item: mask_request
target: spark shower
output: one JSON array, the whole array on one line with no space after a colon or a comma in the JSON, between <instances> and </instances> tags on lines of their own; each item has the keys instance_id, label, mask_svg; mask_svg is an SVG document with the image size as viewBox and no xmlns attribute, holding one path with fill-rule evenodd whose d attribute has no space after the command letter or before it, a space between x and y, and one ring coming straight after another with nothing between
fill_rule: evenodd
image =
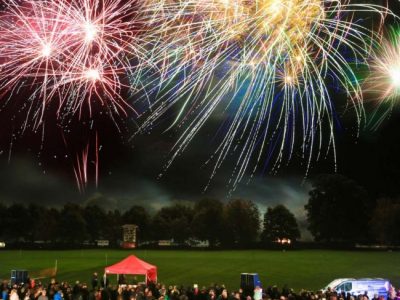
<instances>
[{"instance_id":1,"label":"spark shower","mask_svg":"<svg viewBox=\"0 0 400 300\"><path fill-rule=\"evenodd\" d=\"M22 126L36 131L43 124L47 107L56 104L55 117L64 121L74 116L95 115L94 110L103 110L114 118L135 118L139 126L132 136L149 131L168 114L174 111L174 120L169 128L180 128L181 134L171 152L166 168L187 148L198 133L216 115L222 121L218 130L222 131L208 162L213 165L212 177L232 153L236 157L230 182L233 188L248 174L254 173L261 164L273 171L290 161L295 152L304 159L307 171L313 161L331 150L335 161L335 132L336 108L332 94L340 93L346 96L360 126L364 117L362 81L357 78L357 69L370 67L372 59L378 55L386 17L397 18L387 7L347 0L8 0L3 2L0 18L0 91L2 106L11 103L19 94L28 95L21 108L26 112L26 121ZM78 178L86 178L86 168L81 166Z\"/></svg>"}]
</instances>

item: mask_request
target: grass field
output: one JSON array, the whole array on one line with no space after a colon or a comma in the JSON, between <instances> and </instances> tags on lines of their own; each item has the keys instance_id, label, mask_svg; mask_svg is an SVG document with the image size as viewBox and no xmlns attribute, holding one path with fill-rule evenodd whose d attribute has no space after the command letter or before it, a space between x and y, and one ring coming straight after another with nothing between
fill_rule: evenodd
<instances>
[{"instance_id":1,"label":"grass field","mask_svg":"<svg viewBox=\"0 0 400 300\"><path fill-rule=\"evenodd\" d=\"M275 284L279 286L287 284L296 290L303 288L314 290L321 288L335 278L348 277L382 277L390 279L396 287L400 287L400 252L366 252L344 251L307 250L299 251L264 251L260 250L248 251L175 251L141 250L130 251L118 250L87 250L65 251L14 251L2 250L0 254L0 278L9 278L11 269L18 268L29 270L32 275L39 274L41 270L54 267L56 259L58 263L57 280L89 282L92 273L96 271L102 274L105 266L115 263L132 253L152 264L158 266L158 280L167 284L179 284L190 285L194 283L207 286L211 283L224 283L229 289L235 289L240 285L240 272L255 272L259 273L264 286ZM115 276L110 276L111 282L115 281Z\"/></svg>"}]
</instances>

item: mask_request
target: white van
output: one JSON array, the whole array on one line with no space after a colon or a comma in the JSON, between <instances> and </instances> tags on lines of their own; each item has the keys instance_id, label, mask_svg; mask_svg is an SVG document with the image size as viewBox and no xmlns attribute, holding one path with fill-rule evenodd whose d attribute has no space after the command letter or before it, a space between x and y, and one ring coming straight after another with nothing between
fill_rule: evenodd
<instances>
[{"instance_id":1,"label":"white van","mask_svg":"<svg viewBox=\"0 0 400 300\"><path fill-rule=\"evenodd\" d=\"M380 278L363 278L359 279L351 278L342 278L340 279L335 279L325 287L322 291L326 291L329 287L333 290L337 291L338 293L342 292L349 293L356 296L367 292L368 298L372 299L376 293L379 296L384 296L386 300L388 295L389 289L391 285L389 280Z\"/></svg>"}]
</instances>

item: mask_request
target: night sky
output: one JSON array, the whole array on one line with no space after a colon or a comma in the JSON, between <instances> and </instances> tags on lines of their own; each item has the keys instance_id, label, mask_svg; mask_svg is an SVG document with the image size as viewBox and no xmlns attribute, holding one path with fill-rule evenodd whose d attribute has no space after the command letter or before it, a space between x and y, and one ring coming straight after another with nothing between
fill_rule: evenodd
<instances>
[{"instance_id":1,"label":"night sky","mask_svg":"<svg viewBox=\"0 0 400 300\"><path fill-rule=\"evenodd\" d=\"M166 172L162 171L169 157L170 150L179 136L179 129L165 131L174 116L174 111L166 115L160 125L151 132L130 139L140 120L133 116L128 120L111 121L107 115L96 115L91 119L73 117L72 123L61 126L52 116L53 108L48 109L45 126L34 132L30 127L24 132L20 129L26 115L24 111L18 111L19 104L24 98L23 94L15 97L12 103L3 106L0 112L0 201L7 203L17 202L24 203L36 202L50 206L59 206L66 202L85 203L97 203L108 209L113 208L125 209L134 204L143 204L151 210L167 204L174 200L191 201L204 197L215 197L225 200L239 197L255 201L263 211L269 205L283 203L293 210L300 219L304 219L303 207L307 200L312 178L319 173L335 173L335 164L331 153L314 162L306 178L306 162L295 154L288 166L282 166L276 174L271 174L261 166L254 176L244 180L232 193L228 184L235 156L229 157L208 186L212 165L204 165L217 144L220 133L214 131L220 120L214 118ZM340 105L344 96L333 91L333 99L337 104L338 122L336 127L337 173L350 177L366 188L372 197L398 196L400 192L400 107L395 107L393 111L377 130L364 125L358 137L354 113L350 110L344 113ZM93 160L92 148L97 131L100 149L99 186L95 187L94 162L89 163L89 182L85 192L78 191L73 171L76 154L81 152L89 142L89 158ZM389 0L390 7L399 13L399 1ZM374 105L367 105L367 111L371 112Z\"/></svg>"}]
</instances>

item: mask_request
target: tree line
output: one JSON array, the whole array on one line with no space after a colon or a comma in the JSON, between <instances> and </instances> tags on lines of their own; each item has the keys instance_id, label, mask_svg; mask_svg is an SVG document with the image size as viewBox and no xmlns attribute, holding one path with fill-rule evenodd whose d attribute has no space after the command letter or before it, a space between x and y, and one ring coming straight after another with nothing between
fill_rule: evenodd
<instances>
[{"instance_id":1,"label":"tree line","mask_svg":"<svg viewBox=\"0 0 400 300\"><path fill-rule=\"evenodd\" d=\"M82 205L67 203L61 209L44 207L37 204L26 206L19 204L5 205L0 203L0 238L11 243L40 241L46 243L73 245L81 245L85 242L91 243L101 239L109 240L110 245L117 246L122 238L122 224L136 224L138 228L138 241L142 243L153 241L173 239L177 243L182 243L190 239L194 239L209 242L210 246L237 247L247 247L260 241L271 242L275 241L279 238L288 238L295 240L301 236L295 217L285 206L281 205L270 207L264 215L264 227L262 231L260 212L255 203L249 200L237 199L225 203L216 199L203 199L191 204L177 202L162 208L151 215L144 206L134 205L126 211L112 210L106 211L96 204Z\"/></svg>"},{"instance_id":2,"label":"tree line","mask_svg":"<svg viewBox=\"0 0 400 300\"><path fill-rule=\"evenodd\" d=\"M0 239L10 242L28 242L41 241L49 243L72 245L81 245L85 241L93 242L100 239L109 240L111 245L117 246L122 238L122 224L135 224L139 226L138 239L140 243L162 240L173 240L178 243L193 239L209 242L210 246L235 247L247 247L261 244L269 244L280 239L298 240L300 236L298 223L293 213L284 205L269 206L262 215L255 203L249 200L235 199L225 202L215 199L206 198L192 203L177 202L151 213L144 206L134 205L125 211L115 210L105 210L96 204L82 205L68 203L57 209L34 204L27 206L20 204L5 205L0 203ZM385 198L371 199L365 189L353 180L343 176L336 175L320 175L313 179L308 201L304 208L307 216L308 228L316 241L332 243L400 245L400 198Z\"/></svg>"}]
</instances>

